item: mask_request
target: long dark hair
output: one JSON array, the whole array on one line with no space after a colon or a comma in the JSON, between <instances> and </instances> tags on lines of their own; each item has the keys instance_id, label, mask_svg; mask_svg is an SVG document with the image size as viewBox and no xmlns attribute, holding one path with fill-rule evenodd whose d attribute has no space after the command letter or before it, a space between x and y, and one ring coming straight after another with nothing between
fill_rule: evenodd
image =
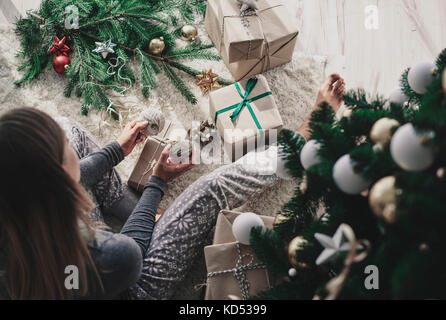
<instances>
[{"instance_id":1,"label":"long dark hair","mask_svg":"<svg viewBox=\"0 0 446 320\"><path fill-rule=\"evenodd\" d=\"M83 224L91 235L93 229L87 214L92 208L92 203L84 189L65 172L61 166L64 160L64 152L66 141L65 134L59 125L47 114L30 108L20 108L9 112L0 117L0 166L2 173L0 180L0 251L7 261L2 279L12 299L67 299L86 294L88 290L87 278L92 269L97 276L97 271L88 249L86 241L82 234L79 224ZM74 265L78 268L80 290L67 290L64 285L65 269L69 265Z\"/></svg>"}]
</instances>

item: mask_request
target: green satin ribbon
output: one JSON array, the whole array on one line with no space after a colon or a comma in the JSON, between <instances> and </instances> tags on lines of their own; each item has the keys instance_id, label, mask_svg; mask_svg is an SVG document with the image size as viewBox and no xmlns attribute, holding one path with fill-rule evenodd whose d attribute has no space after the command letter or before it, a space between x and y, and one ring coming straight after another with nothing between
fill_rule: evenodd
<instances>
[{"instance_id":1,"label":"green satin ribbon","mask_svg":"<svg viewBox=\"0 0 446 320\"><path fill-rule=\"evenodd\" d=\"M248 80L247 86L244 96L242 93L240 86L235 82L235 86L239 94L243 99L241 102L220 110L216 112L214 123L217 123L217 117L221 114L231 110L236 109L235 110L230 117L233 123L237 119L240 113L246 105L257 127L260 131L264 131L263 130L250 104L250 103L265 97L273 93L269 91L255 97L248 99L250 94L256 85L259 80L255 77Z\"/></svg>"}]
</instances>

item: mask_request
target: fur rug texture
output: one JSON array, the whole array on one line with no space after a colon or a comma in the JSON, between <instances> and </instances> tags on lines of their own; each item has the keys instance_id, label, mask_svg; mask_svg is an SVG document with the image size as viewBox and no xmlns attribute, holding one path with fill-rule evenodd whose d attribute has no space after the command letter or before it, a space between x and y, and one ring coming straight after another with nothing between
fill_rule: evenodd
<instances>
[{"instance_id":1,"label":"fur rug texture","mask_svg":"<svg viewBox=\"0 0 446 320\"><path fill-rule=\"evenodd\" d=\"M92 110L88 116L81 116L81 100L74 96L70 98L63 97L63 89L68 80L64 76L56 73L51 69L46 71L33 83L17 88L13 83L23 75L16 70L20 63L15 56L19 48L19 42L15 35L12 26L0 26L0 114L8 110L19 107L32 107L46 112L54 117L63 116L74 119L95 136L100 145L104 145L116 139L124 125L129 121L136 119L143 109L155 106L160 107L166 117L175 123L189 129L193 120L197 121L209 119L209 105L208 96L203 96L200 90L194 83L194 79L186 74L180 73L181 77L199 99L198 105L190 105L177 91L164 74L158 75L158 89L154 91L148 100L143 97L138 86L131 88L123 95L116 94L111 98L122 114L122 123L112 120L106 113ZM275 98L286 128L296 130L307 116L315 101L317 90L322 83L326 60L322 57L295 54L292 62L269 71L265 74ZM292 196L295 186L294 182L284 181L255 197L238 211L247 211L265 215L274 215ZM201 164L171 184L159 207L165 208L193 181L217 168L220 165L207 165ZM202 292L194 290L194 286L205 281L206 276L203 256L200 255L187 279L178 292L175 298L190 299L200 299ZM232 78L223 62L199 61L186 62L191 66L199 70L212 68L214 72L228 79ZM141 144L118 166L118 170L125 181L131 172L142 149ZM204 27L200 26L199 31L201 41L209 42ZM185 46L184 41L178 40L178 46Z\"/></svg>"}]
</instances>

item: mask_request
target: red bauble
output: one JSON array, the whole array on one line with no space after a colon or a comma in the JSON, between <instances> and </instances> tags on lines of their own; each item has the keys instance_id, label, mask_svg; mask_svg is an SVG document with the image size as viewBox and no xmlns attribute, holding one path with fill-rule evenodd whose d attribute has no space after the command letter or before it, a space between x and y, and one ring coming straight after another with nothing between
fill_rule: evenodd
<instances>
[{"instance_id":1,"label":"red bauble","mask_svg":"<svg viewBox=\"0 0 446 320\"><path fill-rule=\"evenodd\" d=\"M69 57L62 55L55 57L53 61L53 67L56 72L60 74L63 74L65 71L66 67L70 64L70 60Z\"/></svg>"}]
</instances>

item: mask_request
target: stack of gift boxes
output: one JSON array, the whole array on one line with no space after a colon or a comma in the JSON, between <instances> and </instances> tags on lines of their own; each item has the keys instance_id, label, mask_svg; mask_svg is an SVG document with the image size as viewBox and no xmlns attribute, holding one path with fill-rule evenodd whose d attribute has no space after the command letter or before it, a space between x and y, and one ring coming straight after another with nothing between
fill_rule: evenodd
<instances>
[{"instance_id":1,"label":"stack of gift boxes","mask_svg":"<svg viewBox=\"0 0 446 320\"><path fill-rule=\"evenodd\" d=\"M232 160L236 160L253 149L269 143L270 134L274 129L276 133L281 130L283 123L273 96L266 80L261 73L291 60L298 35L296 24L292 22L285 7L280 0L259 0L255 2L258 9L242 11L243 6L236 0L209 0L208 3L205 22L206 30L228 68L238 83L210 93L210 116L214 120L219 133L223 140L226 153Z\"/></svg>"},{"instance_id":2,"label":"stack of gift boxes","mask_svg":"<svg viewBox=\"0 0 446 320\"><path fill-rule=\"evenodd\" d=\"M283 123L273 95L266 79L261 73L280 65L291 61L298 34L296 23L292 22L285 7L280 0L257 0L255 9L241 10L246 7L239 0L208 0L205 24L208 34L237 83L209 93L210 115L222 139L226 154L234 161L253 149L270 143L271 132L277 133L281 130ZM206 299L227 299L231 297L247 298L269 288L270 282L267 270L257 261L249 246L238 243L233 236L230 227L238 213L223 211L218 218L213 245L204 248L208 273ZM149 138L137 164L129 180L129 185L141 190L153 170L153 166L164 146L160 140ZM266 227L272 228L272 218L262 217ZM244 263L243 257L252 257L251 263ZM241 284L240 277L247 280Z\"/></svg>"},{"instance_id":3,"label":"stack of gift boxes","mask_svg":"<svg viewBox=\"0 0 446 320\"><path fill-rule=\"evenodd\" d=\"M233 161L255 148L267 144L273 130L280 131L283 124L276 102L265 77L260 74L291 60L298 35L296 24L292 22L285 7L280 0L257 0L255 10L242 11L242 5L236 0L208 0L205 24L208 34L237 83L209 93L210 114L223 141L226 152ZM206 299L226 299L235 297L245 299L269 288L272 283L267 270L261 267L250 247L236 241L232 233L231 226L238 213L223 210L218 217L213 245L205 247L205 256L208 273L207 280ZM272 217L261 217L266 228L272 228ZM247 261L243 261L247 256L252 258Z\"/></svg>"}]
</instances>

